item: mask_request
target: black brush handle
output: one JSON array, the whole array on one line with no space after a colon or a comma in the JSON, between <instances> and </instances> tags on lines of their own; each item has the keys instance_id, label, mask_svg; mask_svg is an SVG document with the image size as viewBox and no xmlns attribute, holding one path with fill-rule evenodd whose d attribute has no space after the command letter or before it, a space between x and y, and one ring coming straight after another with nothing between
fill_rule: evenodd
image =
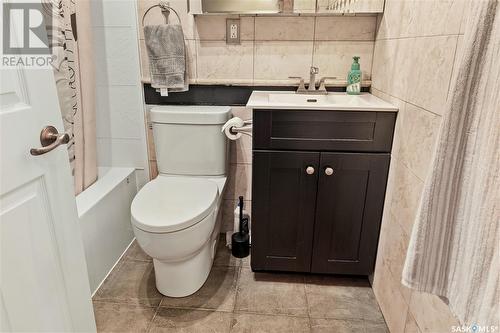
<instances>
[{"instance_id":1,"label":"black brush handle","mask_svg":"<svg viewBox=\"0 0 500 333\"><path fill-rule=\"evenodd\" d=\"M242 228L243 224L243 200L244 200L243 196L239 196L239 232L241 233L243 232Z\"/></svg>"}]
</instances>

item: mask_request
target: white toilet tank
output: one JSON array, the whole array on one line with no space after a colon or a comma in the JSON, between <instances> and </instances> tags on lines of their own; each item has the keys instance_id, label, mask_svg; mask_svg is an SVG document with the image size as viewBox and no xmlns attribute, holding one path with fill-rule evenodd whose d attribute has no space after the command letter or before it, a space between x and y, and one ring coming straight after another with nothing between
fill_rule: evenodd
<instances>
[{"instance_id":1,"label":"white toilet tank","mask_svg":"<svg viewBox=\"0 0 500 333\"><path fill-rule=\"evenodd\" d=\"M228 147L226 137L221 130L222 125L230 118L230 107L224 106L176 106L166 105L152 107L150 111L150 118L153 125L153 134L159 174L214 176L226 174L227 151Z\"/></svg>"}]
</instances>

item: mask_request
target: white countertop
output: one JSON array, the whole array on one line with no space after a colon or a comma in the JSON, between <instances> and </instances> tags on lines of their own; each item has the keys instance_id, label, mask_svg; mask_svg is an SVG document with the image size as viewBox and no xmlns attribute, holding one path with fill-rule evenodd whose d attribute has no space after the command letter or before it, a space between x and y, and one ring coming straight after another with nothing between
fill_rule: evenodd
<instances>
[{"instance_id":1,"label":"white countertop","mask_svg":"<svg viewBox=\"0 0 500 333\"><path fill-rule=\"evenodd\" d=\"M348 95L343 92L330 92L326 95L298 94L292 91L253 91L246 106L253 109L289 109L312 110L328 110L351 111L368 111L391 112L397 112L398 108L391 104L369 93L363 93L359 95Z\"/></svg>"}]
</instances>

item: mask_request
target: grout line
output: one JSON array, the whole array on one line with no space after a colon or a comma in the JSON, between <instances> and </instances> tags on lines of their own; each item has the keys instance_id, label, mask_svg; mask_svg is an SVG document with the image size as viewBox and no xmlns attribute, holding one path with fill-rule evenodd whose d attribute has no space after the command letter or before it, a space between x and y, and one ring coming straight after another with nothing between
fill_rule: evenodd
<instances>
[{"instance_id":1,"label":"grout line","mask_svg":"<svg viewBox=\"0 0 500 333\"><path fill-rule=\"evenodd\" d=\"M309 316L305 315L295 315L280 313L268 313L258 312L248 311L236 310L234 314L237 315L256 315L260 316L279 317L298 318L305 319L309 319ZM319 319L332 319L330 318L316 318ZM362 319L357 319L360 320Z\"/></svg>"},{"instance_id":2,"label":"grout line","mask_svg":"<svg viewBox=\"0 0 500 333\"><path fill-rule=\"evenodd\" d=\"M309 324L309 328L311 332L312 330L312 318L311 318L309 302L307 295L307 290L306 285L307 287L307 283L304 277L303 285L305 297L306 304L307 310L307 315Z\"/></svg>"},{"instance_id":3,"label":"grout line","mask_svg":"<svg viewBox=\"0 0 500 333\"><path fill-rule=\"evenodd\" d=\"M146 327L146 332L150 332L152 328L153 323L160 309L160 308L159 304L156 308L155 312L153 316L148 324L147 329Z\"/></svg>"},{"instance_id":4,"label":"grout line","mask_svg":"<svg viewBox=\"0 0 500 333\"><path fill-rule=\"evenodd\" d=\"M253 41L253 48L252 46L253 51L252 60L252 84L254 84L255 80L255 68L256 50L257 45L256 40L256 21L257 21L254 17L253 24L253 38L252 43Z\"/></svg>"},{"instance_id":5,"label":"grout line","mask_svg":"<svg viewBox=\"0 0 500 333\"><path fill-rule=\"evenodd\" d=\"M383 41L400 40L409 39L424 38L443 37L450 37L463 35L458 33L454 33L452 34L437 34L433 35L413 36L408 36L392 37L380 38L376 38L375 42L376 41Z\"/></svg>"},{"instance_id":6,"label":"grout line","mask_svg":"<svg viewBox=\"0 0 500 333\"><path fill-rule=\"evenodd\" d=\"M183 306L165 305L158 305L159 309L163 309L182 310L195 310L211 312L231 313L235 312L232 310L225 310L217 308L209 308L197 306L186 306L188 305Z\"/></svg>"},{"instance_id":7,"label":"grout line","mask_svg":"<svg viewBox=\"0 0 500 333\"><path fill-rule=\"evenodd\" d=\"M313 26L313 32L312 45L311 62L311 66L312 66L316 65L314 63L315 49L317 40L316 39L316 26L317 20L316 22L316 17L314 17Z\"/></svg>"},{"instance_id":8,"label":"grout line","mask_svg":"<svg viewBox=\"0 0 500 333\"><path fill-rule=\"evenodd\" d=\"M454 76L454 75L458 69L459 68L455 68L456 63L458 54L457 55L458 49L458 47L459 37L456 38L454 54L452 62L452 69L450 73L450 76L448 80L447 92L446 99L447 102L450 96L450 89L452 85L452 80ZM460 63L457 65L460 66Z\"/></svg>"},{"instance_id":9,"label":"grout line","mask_svg":"<svg viewBox=\"0 0 500 333\"><path fill-rule=\"evenodd\" d=\"M91 302L96 303L101 303L119 305L129 306L142 307L153 309L155 309L159 306L155 305L150 305L142 303L135 302L131 302L119 299L118 300L108 299L99 300L101 299L97 300L94 300Z\"/></svg>"},{"instance_id":10,"label":"grout line","mask_svg":"<svg viewBox=\"0 0 500 333\"><path fill-rule=\"evenodd\" d=\"M423 107L413 103L405 100L399 97L393 95L389 93L375 87L371 86L371 88L376 90L382 93L398 100L404 103L409 104L423 110L435 115L438 116L442 117L443 115L432 111L427 109Z\"/></svg>"}]
</instances>

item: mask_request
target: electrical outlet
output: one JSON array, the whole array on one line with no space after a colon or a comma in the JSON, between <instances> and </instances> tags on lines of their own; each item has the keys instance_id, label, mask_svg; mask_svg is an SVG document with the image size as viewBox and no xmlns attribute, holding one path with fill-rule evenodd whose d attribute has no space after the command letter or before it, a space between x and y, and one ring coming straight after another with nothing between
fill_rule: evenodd
<instances>
[{"instance_id":1,"label":"electrical outlet","mask_svg":"<svg viewBox=\"0 0 500 333\"><path fill-rule=\"evenodd\" d=\"M236 19L228 18L226 21L226 43L229 44L240 44L240 19Z\"/></svg>"}]
</instances>

